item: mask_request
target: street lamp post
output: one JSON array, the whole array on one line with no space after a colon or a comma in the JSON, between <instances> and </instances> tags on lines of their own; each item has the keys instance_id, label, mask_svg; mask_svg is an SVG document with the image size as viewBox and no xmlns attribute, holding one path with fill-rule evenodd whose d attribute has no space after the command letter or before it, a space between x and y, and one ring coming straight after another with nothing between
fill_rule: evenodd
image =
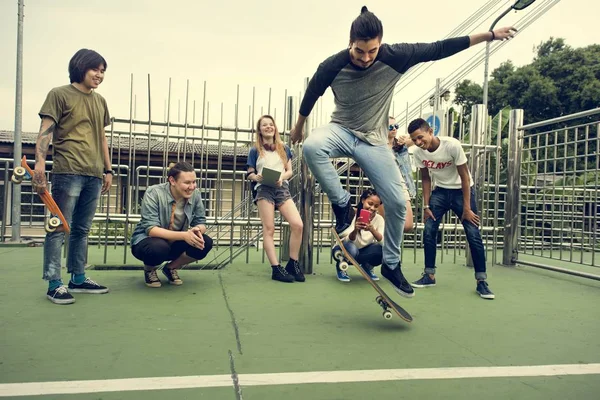
<instances>
[{"instance_id":1,"label":"street lamp post","mask_svg":"<svg viewBox=\"0 0 600 400\"><path fill-rule=\"evenodd\" d=\"M439 126L437 126L437 129L441 129L444 127L449 127L444 123L447 119L447 113L446 106L450 99L451 93L449 89L444 88L440 88L440 84L441 80L438 78L436 81L436 86L434 94L429 98L429 105L433 108L432 115L431 126L435 133L436 129L438 112L441 104L444 111L444 115L442 119L440 119Z\"/></svg>"},{"instance_id":2,"label":"street lamp post","mask_svg":"<svg viewBox=\"0 0 600 400\"><path fill-rule=\"evenodd\" d=\"M451 94L450 90L446 89L443 89L437 98L445 100L444 101L444 102L448 102L450 98ZM436 96L434 95L432 95L429 99L429 103L431 107L434 107L435 105L436 100Z\"/></svg>"},{"instance_id":3,"label":"street lamp post","mask_svg":"<svg viewBox=\"0 0 600 400\"><path fill-rule=\"evenodd\" d=\"M520 11L526 8L535 2L537 0L516 0L514 4L507 9L499 16L495 19L490 28L489 31L493 31L494 27L500 20L512 10ZM489 60L490 44L489 40L486 44L485 62L484 73L483 96L483 104L487 112L488 98L488 78Z\"/></svg>"},{"instance_id":4,"label":"street lamp post","mask_svg":"<svg viewBox=\"0 0 600 400\"><path fill-rule=\"evenodd\" d=\"M19 0L18 5L17 51L16 80L14 136L13 169L21 164L22 149L22 98L23 62L23 34L24 12L24 0ZM21 185L16 185L12 184L12 215L11 242L19 242L21 235ZM3 238L5 232L1 232Z\"/></svg>"}]
</instances>

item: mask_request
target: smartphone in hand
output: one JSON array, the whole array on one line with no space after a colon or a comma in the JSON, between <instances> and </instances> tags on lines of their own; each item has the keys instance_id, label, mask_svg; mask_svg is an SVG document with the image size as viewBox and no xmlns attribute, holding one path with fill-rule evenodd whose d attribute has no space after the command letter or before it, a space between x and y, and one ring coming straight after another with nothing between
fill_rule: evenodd
<instances>
[{"instance_id":1,"label":"smartphone in hand","mask_svg":"<svg viewBox=\"0 0 600 400\"><path fill-rule=\"evenodd\" d=\"M358 220L359 221L365 224L369 224L370 220L370 216L371 214L368 210L362 209L361 208Z\"/></svg>"}]
</instances>

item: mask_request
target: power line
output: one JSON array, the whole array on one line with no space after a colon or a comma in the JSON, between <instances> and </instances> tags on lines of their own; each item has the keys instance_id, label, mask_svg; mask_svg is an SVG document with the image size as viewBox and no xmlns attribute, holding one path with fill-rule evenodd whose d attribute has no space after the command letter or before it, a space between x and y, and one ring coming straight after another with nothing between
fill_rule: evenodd
<instances>
[{"instance_id":1,"label":"power line","mask_svg":"<svg viewBox=\"0 0 600 400\"><path fill-rule=\"evenodd\" d=\"M459 67L454 73L449 75L441 81L441 85L448 88L454 85L471 72L485 60L485 49L482 49ZM528 27L536 21L553 7L561 1L559 0L543 0L541 4L528 12L514 25L518 28L517 36L521 33ZM409 106L408 116L405 111L403 121L399 119L400 114L396 115L398 120L401 125L406 125L409 119L419 115L423 106L427 105L432 93L435 94L435 86L420 97ZM493 54L509 43L509 41L493 42L490 51L490 55Z\"/></svg>"}]
</instances>

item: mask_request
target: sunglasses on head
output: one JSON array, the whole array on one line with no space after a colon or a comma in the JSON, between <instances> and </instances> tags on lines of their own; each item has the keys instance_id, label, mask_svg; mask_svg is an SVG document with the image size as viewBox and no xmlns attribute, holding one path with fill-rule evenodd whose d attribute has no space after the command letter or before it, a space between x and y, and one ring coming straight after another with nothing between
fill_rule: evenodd
<instances>
[{"instance_id":1,"label":"sunglasses on head","mask_svg":"<svg viewBox=\"0 0 600 400\"><path fill-rule=\"evenodd\" d=\"M397 130L399 127L399 125L397 124L392 124L394 125L389 125L388 130L391 131L395 129Z\"/></svg>"}]
</instances>

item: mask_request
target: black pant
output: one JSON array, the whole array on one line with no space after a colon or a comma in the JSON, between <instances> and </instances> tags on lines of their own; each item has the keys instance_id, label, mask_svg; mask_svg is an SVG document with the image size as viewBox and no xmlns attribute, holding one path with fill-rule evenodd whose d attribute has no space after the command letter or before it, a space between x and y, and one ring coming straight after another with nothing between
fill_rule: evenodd
<instances>
[{"instance_id":1,"label":"black pant","mask_svg":"<svg viewBox=\"0 0 600 400\"><path fill-rule=\"evenodd\" d=\"M157 266L166 261L171 261L176 259L185 252L186 255L196 260L200 260L204 259L212 248L213 244L213 239L203 233L204 245L204 249L201 250L191 246L184 241L176 241L171 243L165 239L153 237L149 237L134 245L131 249L133 256L142 261L146 266Z\"/></svg>"}]
</instances>

